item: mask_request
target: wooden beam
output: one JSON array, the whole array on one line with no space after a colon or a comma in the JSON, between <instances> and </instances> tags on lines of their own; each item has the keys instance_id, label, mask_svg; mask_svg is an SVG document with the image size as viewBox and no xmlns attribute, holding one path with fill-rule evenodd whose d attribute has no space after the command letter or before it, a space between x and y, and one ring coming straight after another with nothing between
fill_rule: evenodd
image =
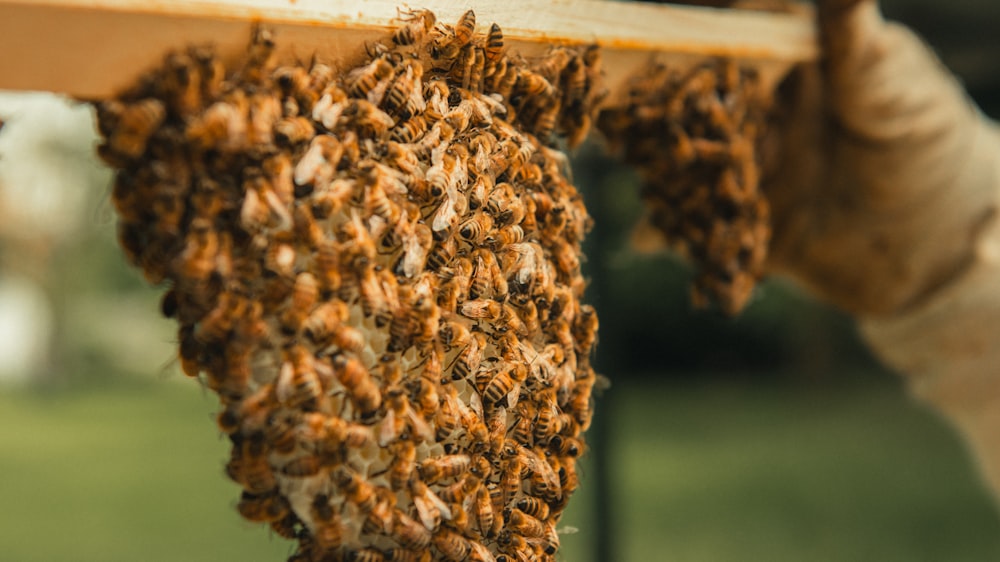
<instances>
[{"instance_id":1,"label":"wooden beam","mask_svg":"<svg viewBox=\"0 0 1000 562\"><path fill-rule=\"evenodd\" d=\"M282 58L308 60L315 54L334 63L347 63L361 55L365 44L378 39L395 26L401 4L392 0L0 0L0 89L54 91L85 99L109 97L146 69L158 64L165 52L191 44L214 44L224 57L237 57L246 47L253 22L264 22L275 30ZM669 56L681 61L711 56L737 57L758 66L767 80L778 79L791 64L814 59L817 54L811 15L807 9L795 14L778 14L690 7L580 0L483 2L480 6L467 1L427 0L411 7L432 9L441 21L454 22L466 9L475 8L480 32L494 21L502 26L508 46L531 57L552 44L597 43L605 47L605 66L612 91L631 73L657 56Z\"/></svg>"}]
</instances>

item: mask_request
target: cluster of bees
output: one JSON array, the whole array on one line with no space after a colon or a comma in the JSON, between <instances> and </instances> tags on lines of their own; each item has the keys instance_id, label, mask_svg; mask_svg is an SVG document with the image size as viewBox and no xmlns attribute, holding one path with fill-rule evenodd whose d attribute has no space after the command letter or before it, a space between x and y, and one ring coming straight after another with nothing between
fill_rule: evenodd
<instances>
[{"instance_id":1,"label":"cluster of bees","mask_svg":"<svg viewBox=\"0 0 1000 562\"><path fill-rule=\"evenodd\" d=\"M598 50L558 48L533 62L506 53L498 25L479 36L471 10L454 25L440 24L428 10L401 14L401 26L386 40L367 46L366 61L340 73L321 61L278 66L272 34L257 28L243 62L228 70L209 47L193 47L167 55L163 64L117 98L97 104L102 158L117 171L113 192L120 246L151 283L167 285L161 312L177 321L180 365L220 397L219 428L233 444L225 472L244 488L237 509L248 520L267 523L277 535L299 541L293 560L427 561L552 561L560 543L556 525L577 482L576 460L585 450L582 432L590 425L594 372L589 361L599 325L593 308L581 303L580 243L592 224L556 143L576 144L585 136L600 98Z\"/></svg>"},{"instance_id":2,"label":"cluster of bees","mask_svg":"<svg viewBox=\"0 0 1000 562\"><path fill-rule=\"evenodd\" d=\"M631 82L626 102L602 111L597 125L613 147L622 152L626 161L636 166L644 180L642 195L651 225L664 235L668 243L692 260L698 271L692 290L695 303L702 306L713 300L725 313L736 314L746 304L763 272L770 235L770 207L759 188L758 143L765 123L771 96L762 88L754 71L741 68L731 61L715 60L684 71L657 64Z\"/></svg>"}]
</instances>

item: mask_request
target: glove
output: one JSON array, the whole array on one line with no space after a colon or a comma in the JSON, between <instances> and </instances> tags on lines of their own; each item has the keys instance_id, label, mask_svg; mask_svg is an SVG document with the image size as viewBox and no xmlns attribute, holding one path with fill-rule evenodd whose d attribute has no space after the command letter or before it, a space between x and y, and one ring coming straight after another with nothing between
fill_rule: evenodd
<instances>
[{"instance_id":1,"label":"glove","mask_svg":"<svg viewBox=\"0 0 1000 562\"><path fill-rule=\"evenodd\" d=\"M995 216L998 182L995 165L1000 155L1000 140L995 126L982 116L953 77L943 67L930 50L909 29L883 21L874 0L834 0L821 2L817 11L824 57L818 66L799 70L787 85L781 105L786 110L779 125L783 154L763 185L772 205L774 231L769 270L797 279L817 296L861 316L892 316L913 307L970 268L977 239Z\"/></svg>"},{"instance_id":2,"label":"glove","mask_svg":"<svg viewBox=\"0 0 1000 562\"><path fill-rule=\"evenodd\" d=\"M926 46L906 28L884 22L873 0L821 1L818 12L825 58L816 68L802 69L786 89L781 144L788 151L771 172L772 181L765 187L773 205L774 235L769 269L797 279L818 296L856 314L873 349L890 365L907 376L908 389L945 416L965 439L995 497L1000 498L1000 286L1000 223L996 220L1000 198L1000 135L995 125L982 115Z\"/></svg>"}]
</instances>

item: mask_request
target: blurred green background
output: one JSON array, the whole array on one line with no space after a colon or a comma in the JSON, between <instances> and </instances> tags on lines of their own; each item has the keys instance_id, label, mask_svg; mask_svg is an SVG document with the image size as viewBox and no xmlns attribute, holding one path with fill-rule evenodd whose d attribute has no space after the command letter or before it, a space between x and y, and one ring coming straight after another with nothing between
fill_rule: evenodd
<instances>
[{"instance_id":1,"label":"blurred green background","mask_svg":"<svg viewBox=\"0 0 1000 562\"><path fill-rule=\"evenodd\" d=\"M576 153L574 171L599 222L588 247L591 294L602 318L598 362L613 385L597 399L598 417L583 468L582 487L564 520L562 560L595 562L595 538L608 537L613 560L740 561L1000 560L1000 519L957 438L941 421L906 396L900 379L880 368L859 340L851 320L777 280L764 283L748 310L736 320L690 308L687 298L688 268L668 256L638 256L627 249L628 231L639 212L635 176L604 157L596 143ZM36 331L44 335L27 368L0 372L0 505L0 561L283 560L290 543L240 519L234 508L239 489L222 474L229 444L215 430L216 398L180 373L175 364L172 325L158 316L159 292L126 267L115 244L107 174L91 159L90 113L16 95L0 95L0 115L10 122L0 138L0 309L14 319L0 319L0 355L14 357L13 343ZM898 0L886 3L886 13L918 26L989 113L1000 115L1000 72L990 66L1000 48L993 40L1000 18L994 3L968 0L950 3Z\"/></svg>"}]
</instances>

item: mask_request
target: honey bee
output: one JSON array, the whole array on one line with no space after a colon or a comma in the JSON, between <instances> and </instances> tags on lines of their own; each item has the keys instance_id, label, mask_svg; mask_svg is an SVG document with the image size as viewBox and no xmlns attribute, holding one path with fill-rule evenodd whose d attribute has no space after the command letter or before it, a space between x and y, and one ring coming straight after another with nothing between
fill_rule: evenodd
<instances>
[{"instance_id":1,"label":"honey bee","mask_svg":"<svg viewBox=\"0 0 1000 562\"><path fill-rule=\"evenodd\" d=\"M554 435L549 441L549 449L553 452L563 457L578 458L584 451L584 447L581 441L573 437L564 437L560 435Z\"/></svg>"},{"instance_id":2,"label":"honey bee","mask_svg":"<svg viewBox=\"0 0 1000 562\"><path fill-rule=\"evenodd\" d=\"M458 47L463 47L471 42L475 31L476 21L475 15L473 10L467 10L460 18L455 28L455 40L458 44Z\"/></svg>"},{"instance_id":3,"label":"honey bee","mask_svg":"<svg viewBox=\"0 0 1000 562\"><path fill-rule=\"evenodd\" d=\"M111 153L131 159L137 158L145 152L149 140L166 118L166 109L161 101L153 98L149 98L125 105L118 101L108 101L103 103L101 107L101 113L107 115L116 120L115 126L106 128L111 132L107 142L107 146Z\"/></svg>"},{"instance_id":4,"label":"honey bee","mask_svg":"<svg viewBox=\"0 0 1000 562\"><path fill-rule=\"evenodd\" d=\"M420 474L424 481L431 484L450 478L456 478L461 476L467 472L471 464L472 460L470 456L466 454L452 454L428 458L421 462L419 468Z\"/></svg>"},{"instance_id":5,"label":"honey bee","mask_svg":"<svg viewBox=\"0 0 1000 562\"><path fill-rule=\"evenodd\" d=\"M539 520L527 514L515 507L509 510L506 517L506 529L519 534L525 537L536 538L540 538L544 536L546 532L545 525Z\"/></svg>"},{"instance_id":6,"label":"honey bee","mask_svg":"<svg viewBox=\"0 0 1000 562\"><path fill-rule=\"evenodd\" d=\"M486 386L482 394L484 401L488 404L498 405L502 399L509 397L508 402L511 407L515 407L521 385L525 380L527 376L527 370L523 364L515 364L509 368L500 370Z\"/></svg>"},{"instance_id":7,"label":"honey bee","mask_svg":"<svg viewBox=\"0 0 1000 562\"><path fill-rule=\"evenodd\" d=\"M527 515L535 518L539 520L547 520L549 515L549 505L539 498L532 496L525 496L516 503L516 508Z\"/></svg>"},{"instance_id":8,"label":"honey bee","mask_svg":"<svg viewBox=\"0 0 1000 562\"><path fill-rule=\"evenodd\" d=\"M509 289L506 279L494 253L489 250L481 248L473 252L472 256L475 261L475 267L469 289L469 295L473 300L480 299L491 293L494 300L499 301L505 300Z\"/></svg>"},{"instance_id":9,"label":"honey bee","mask_svg":"<svg viewBox=\"0 0 1000 562\"><path fill-rule=\"evenodd\" d=\"M313 106L311 115L314 122L321 123L326 130L333 131L337 128L340 119L347 105L348 98L346 92L331 84L324 89L320 97Z\"/></svg>"},{"instance_id":10,"label":"honey bee","mask_svg":"<svg viewBox=\"0 0 1000 562\"><path fill-rule=\"evenodd\" d=\"M309 140L315 136L315 130L310 120L304 117L298 116L293 117L287 117L280 120L274 125L274 131L277 140L290 146L294 146Z\"/></svg>"},{"instance_id":11,"label":"honey bee","mask_svg":"<svg viewBox=\"0 0 1000 562\"><path fill-rule=\"evenodd\" d=\"M301 186L309 184L314 186L318 189L330 184L338 164L343 156L344 148L341 142L335 136L323 134L313 138L309 147L295 167L293 177L295 185Z\"/></svg>"},{"instance_id":12,"label":"honey bee","mask_svg":"<svg viewBox=\"0 0 1000 562\"><path fill-rule=\"evenodd\" d=\"M386 413L378 428L378 443L384 447L400 438L407 438L419 442L433 441L435 433L433 429L411 406L405 392L400 387L390 387L385 392L387 404Z\"/></svg>"},{"instance_id":13,"label":"honey bee","mask_svg":"<svg viewBox=\"0 0 1000 562\"><path fill-rule=\"evenodd\" d=\"M383 100L383 104L387 112L391 115L397 115L403 118L408 118L424 111L426 107L421 80L423 75L423 67L418 64L408 64L404 73L397 75L389 87Z\"/></svg>"},{"instance_id":14,"label":"honey bee","mask_svg":"<svg viewBox=\"0 0 1000 562\"><path fill-rule=\"evenodd\" d=\"M392 36L393 43L399 46L406 46L413 45L421 41L434 26L436 22L436 16L429 10L414 10L400 15L405 24L394 32Z\"/></svg>"},{"instance_id":15,"label":"honey bee","mask_svg":"<svg viewBox=\"0 0 1000 562\"><path fill-rule=\"evenodd\" d=\"M430 544L432 536L430 531L423 525L414 520L398 509L394 509L393 520L391 527L391 537L404 548L416 552L425 551Z\"/></svg>"},{"instance_id":16,"label":"honey bee","mask_svg":"<svg viewBox=\"0 0 1000 562\"><path fill-rule=\"evenodd\" d=\"M312 476L318 474L322 466L319 456L309 454L300 456L293 459L287 463L281 468L281 472L287 476L294 478L300 478Z\"/></svg>"},{"instance_id":17,"label":"honey bee","mask_svg":"<svg viewBox=\"0 0 1000 562\"><path fill-rule=\"evenodd\" d=\"M511 224L492 232L485 238L485 244L495 252L500 251L507 245L520 243L524 240L525 234L523 228L518 224Z\"/></svg>"},{"instance_id":18,"label":"honey bee","mask_svg":"<svg viewBox=\"0 0 1000 562\"><path fill-rule=\"evenodd\" d=\"M248 124L250 108L249 102L246 96L241 90L237 90L224 99L211 105L199 116L191 120L185 129L185 137L200 149L215 148L228 151L236 151L244 149L248 142Z\"/></svg>"},{"instance_id":19,"label":"honey bee","mask_svg":"<svg viewBox=\"0 0 1000 562\"><path fill-rule=\"evenodd\" d=\"M502 30L498 24L492 23L487 35L484 50L487 65L495 65L503 55L504 40Z\"/></svg>"},{"instance_id":20,"label":"honey bee","mask_svg":"<svg viewBox=\"0 0 1000 562\"><path fill-rule=\"evenodd\" d=\"M478 370L482 359L482 354L485 349L487 342L486 338L481 332L473 332L467 344L457 356L453 366L453 379L457 380L462 379L468 379L472 374Z\"/></svg>"},{"instance_id":21,"label":"honey bee","mask_svg":"<svg viewBox=\"0 0 1000 562\"><path fill-rule=\"evenodd\" d=\"M333 356L333 365L338 380L344 385L353 404L360 414L362 419L370 418L376 413L381 405L382 399L380 388L360 361L354 358L350 358L341 353Z\"/></svg>"},{"instance_id":22,"label":"honey bee","mask_svg":"<svg viewBox=\"0 0 1000 562\"><path fill-rule=\"evenodd\" d=\"M548 99L552 97L554 92L552 85L548 79L543 75L527 69L523 69L518 72L517 79L514 87L516 91L523 95L525 99ZM549 61L550 66L555 61Z\"/></svg>"},{"instance_id":23,"label":"honey bee","mask_svg":"<svg viewBox=\"0 0 1000 562\"><path fill-rule=\"evenodd\" d=\"M249 100L249 118L247 132L247 141L251 147L265 148L273 145L274 124L281 118L282 108L277 98L269 92L253 94Z\"/></svg>"},{"instance_id":24,"label":"honey bee","mask_svg":"<svg viewBox=\"0 0 1000 562\"><path fill-rule=\"evenodd\" d=\"M261 454L253 455L244 452L234 457L227 466L227 471L233 480L243 485L247 491L256 494L263 494L275 489L277 484L271 467L265 455ZM244 450L249 446L245 445Z\"/></svg>"},{"instance_id":25,"label":"honey bee","mask_svg":"<svg viewBox=\"0 0 1000 562\"><path fill-rule=\"evenodd\" d=\"M460 83L463 89L478 92L482 91L483 81L483 76L485 68L485 58L483 49L471 43L464 46L460 51L457 57L457 61L452 68L451 75L454 80Z\"/></svg>"},{"instance_id":26,"label":"honey bee","mask_svg":"<svg viewBox=\"0 0 1000 562\"><path fill-rule=\"evenodd\" d=\"M466 561L471 548L470 541L461 535L448 529L441 529L433 538L434 543L445 559L456 562Z\"/></svg>"},{"instance_id":27,"label":"honey bee","mask_svg":"<svg viewBox=\"0 0 1000 562\"><path fill-rule=\"evenodd\" d=\"M456 256L457 250L457 244L454 238L449 237L435 244L429 253L427 259L427 267L432 271L443 272Z\"/></svg>"},{"instance_id":28,"label":"honey bee","mask_svg":"<svg viewBox=\"0 0 1000 562\"><path fill-rule=\"evenodd\" d=\"M365 99L349 99L343 111L343 116L362 137L382 137L388 134L389 130L396 124L394 119L383 111L375 104Z\"/></svg>"},{"instance_id":29,"label":"honey bee","mask_svg":"<svg viewBox=\"0 0 1000 562\"><path fill-rule=\"evenodd\" d=\"M393 454L393 460L388 469L389 481L393 489L402 489L409 484L416 470L416 445L410 441L399 441L390 446Z\"/></svg>"},{"instance_id":30,"label":"honey bee","mask_svg":"<svg viewBox=\"0 0 1000 562\"><path fill-rule=\"evenodd\" d=\"M371 512L380 500L376 487L366 481L362 476L345 466L341 466L335 470L333 477L335 482L344 495L346 500L354 506L363 514L367 514Z\"/></svg>"},{"instance_id":31,"label":"honey bee","mask_svg":"<svg viewBox=\"0 0 1000 562\"><path fill-rule=\"evenodd\" d=\"M396 502L396 496L394 492L384 487L375 487L376 501L370 512L368 512L362 525L362 532L369 534L378 534L385 533L393 523L393 515Z\"/></svg>"},{"instance_id":32,"label":"honey bee","mask_svg":"<svg viewBox=\"0 0 1000 562\"><path fill-rule=\"evenodd\" d=\"M434 243L431 229L424 224L418 222L402 238L402 253L393 268L394 273L402 277L412 278L423 270L431 249Z\"/></svg>"},{"instance_id":33,"label":"honey bee","mask_svg":"<svg viewBox=\"0 0 1000 562\"><path fill-rule=\"evenodd\" d=\"M339 548L343 544L345 537L345 529L340 516L332 507L329 496L325 494L317 494L314 498L310 509L314 524L312 533L318 547L324 550L333 550Z\"/></svg>"},{"instance_id":34,"label":"honey bee","mask_svg":"<svg viewBox=\"0 0 1000 562\"><path fill-rule=\"evenodd\" d=\"M414 115L409 118L391 130L390 135L390 139L396 142L408 144L418 142L427 130L428 124L424 115Z\"/></svg>"},{"instance_id":35,"label":"honey bee","mask_svg":"<svg viewBox=\"0 0 1000 562\"><path fill-rule=\"evenodd\" d=\"M280 520L290 514L290 507L286 499L280 494L275 491L263 494L254 494L244 490L237 505L237 509L244 518L252 522L272 522Z\"/></svg>"},{"instance_id":36,"label":"honey bee","mask_svg":"<svg viewBox=\"0 0 1000 562\"><path fill-rule=\"evenodd\" d=\"M429 549L421 550L413 550L405 548L394 547L387 550L386 555L386 562L431 562L431 552Z\"/></svg>"},{"instance_id":37,"label":"honey bee","mask_svg":"<svg viewBox=\"0 0 1000 562\"><path fill-rule=\"evenodd\" d=\"M350 562L386 562L386 557L382 552L373 548L363 548L363 549L351 551L347 559Z\"/></svg>"},{"instance_id":38,"label":"honey bee","mask_svg":"<svg viewBox=\"0 0 1000 562\"><path fill-rule=\"evenodd\" d=\"M312 409L323 395L323 389L314 367L314 360L310 352L301 345L295 345L286 354L287 360L282 364L276 381L275 392L279 402L292 408Z\"/></svg>"},{"instance_id":39,"label":"honey bee","mask_svg":"<svg viewBox=\"0 0 1000 562\"><path fill-rule=\"evenodd\" d=\"M353 70L348 74L346 81L348 85L347 92L351 97L358 98L366 98L369 102L377 104L377 100L373 100L368 97L377 87L380 83L385 81L392 77L395 71L392 64L384 58L380 57L366 65Z\"/></svg>"},{"instance_id":40,"label":"honey bee","mask_svg":"<svg viewBox=\"0 0 1000 562\"><path fill-rule=\"evenodd\" d=\"M280 317L282 329L286 334L295 334L302 328L303 324L316 305L319 297L319 285L315 277L311 273L303 272L296 277L291 300L288 307Z\"/></svg>"},{"instance_id":41,"label":"honey bee","mask_svg":"<svg viewBox=\"0 0 1000 562\"><path fill-rule=\"evenodd\" d=\"M452 513L448 505L444 502L433 492L428 487L425 483L417 479L413 479L410 483L412 498L421 522L429 531L434 532L440 526L442 518L449 521L452 517Z\"/></svg>"},{"instance_id":42,"label":"honey bee","mask_svg":"<svg viewBox=\"0 0 1000 562\"><path fill-rule=\"evenodd\" d=\"M580 312L573 326L573 334L577 342L576 348L578 352L583 353L589 352L597 340L597 333L599 325L597 315L595 309L590 305L584 305L580 307Z\"/></svg>"}]
</instances>

